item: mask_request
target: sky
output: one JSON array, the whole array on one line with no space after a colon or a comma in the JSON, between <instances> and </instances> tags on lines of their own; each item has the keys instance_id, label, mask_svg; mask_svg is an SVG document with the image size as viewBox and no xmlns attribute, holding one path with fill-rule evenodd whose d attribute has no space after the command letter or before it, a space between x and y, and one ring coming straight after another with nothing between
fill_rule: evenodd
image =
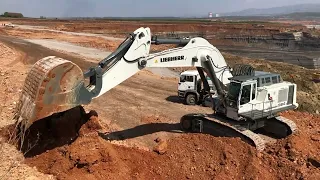
<instances>
[{"instance_id":1,"label":"sky","mask_svg":"<svg viewBox=\"0 0 320 180\"><path fill-rule=\"evenodd\" d=\"M21 12L24 16L31 17L37 17L41 16L52 17L135 17L168 16L177 16L181 17L186 16L206 16L210 12L216 13L231 12L237 11L250 8L265 8L306 3L320 3L320 0L157 0L159 1L153 0L0 0L0 13L9 12Z\"/></svg>"}]
</instances>

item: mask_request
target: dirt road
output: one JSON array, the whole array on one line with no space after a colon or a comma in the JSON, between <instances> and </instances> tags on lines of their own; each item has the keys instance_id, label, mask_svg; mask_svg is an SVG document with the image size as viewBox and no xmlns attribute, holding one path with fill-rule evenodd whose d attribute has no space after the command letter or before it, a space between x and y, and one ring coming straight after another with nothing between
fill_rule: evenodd
<instances>
[{"instance_id":1,"label":"dirt road","mask_svg":"<svg viewBox=\"0 0 320 180\"><path fill-rule=\"evenodd\" d=\"M60 41L55 40L39 39L24 39L27 41L36 44L46 47L50 49L67 52L68 53L72 53L83 56L86 58L97 59L102 59L108 56L111 52L99 50L99 49L78 46L71 43Z\"/></svg>"}]
</instances>

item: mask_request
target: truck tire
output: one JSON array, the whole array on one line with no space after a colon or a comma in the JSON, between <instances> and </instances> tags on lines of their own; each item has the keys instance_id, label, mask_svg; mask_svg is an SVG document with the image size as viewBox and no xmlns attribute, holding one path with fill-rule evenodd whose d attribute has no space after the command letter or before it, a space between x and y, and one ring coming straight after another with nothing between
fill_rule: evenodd
<instances>
[{"instance_id":1,"label":"truck tire","mask_svg":"<svg viewBox=\"0 0 320 180\"><path fill-rule=\"evenodd\" d=\"M187 105L196 105L197 103L197 98L195 94L188 94L185 100Z\"/></svg>"}]
</instances>

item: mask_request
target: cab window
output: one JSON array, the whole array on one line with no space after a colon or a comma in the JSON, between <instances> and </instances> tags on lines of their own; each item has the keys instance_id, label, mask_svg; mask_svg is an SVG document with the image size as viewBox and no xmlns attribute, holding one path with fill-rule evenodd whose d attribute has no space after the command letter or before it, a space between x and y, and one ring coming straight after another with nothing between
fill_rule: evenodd
<instances>
[{"instance_id":1,"label":"cab window","mask_svg":"<svg viewBox=\"0 0 320 180\"><path fill-rule=\"evenodd\" d=\"M185 77L187 76L180 76L180 82L185 82Z\"/></svg>"},{"instance_id":2,"label":"cab window","mask_svg":"<svg viewBox=\"0 0 320 180\"><path fill-rule=\"evenodd\" d=\"M180 78L180 82L193 82L193 78L194 80L193 76L181 76Z\"/></svg>"},{"instance_id":3,"label":"cab window","mask_svg":"<svg viewBox=\"0 0 320 180\"><path fill-rule=\"evenodd\" d=\"M256 96L256 84L253 84L252 96L251 100L254 100Z\"/></svg>"},{"instance_id":4,"label":"cab window","mask_svg":"<svg viewBox=\"0 0 320 180\"><path fill-rule=\"evenodd\" d=\"M193 76L186 76L186 81L189 82L193 82Z\"/></svg>"},{"instance_id":5,"label":"cab window","mask_svg":"<svg viewBox=\"0 0 320 180\"><path fill-rule=\"evenodd\" d=\"M272 77L272 83L274 84L278 83L278 79L277 76L273 76L275 77Z\"/></svg>"},{"instance_id":6,"label":"cab window","mask_svg":"<svg viewBox=\"0 0 320 180\"><path fill-rule=\"evenodd\" d=\"M271 82L270 77L266 77L265 80L267 84Z\"/></svg>"},{"instance_id":7,"label":"cab window","mask_svg":"<svg viewBox=\"0 0 320 180\"><path fill-rule=\"evenodd\" d=\"M246 104L246 103L250 102L251 87L251 83L250 85L246 85L242 87L242 92L240 101L240 105Z\"/></svg>"}]
</instances>

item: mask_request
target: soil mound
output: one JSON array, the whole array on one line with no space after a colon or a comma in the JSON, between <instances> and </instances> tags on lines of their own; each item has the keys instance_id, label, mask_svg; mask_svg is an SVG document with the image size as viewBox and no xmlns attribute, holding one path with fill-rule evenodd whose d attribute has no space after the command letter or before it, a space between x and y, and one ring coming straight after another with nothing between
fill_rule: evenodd
<instances>
[{"instance_id":1,"label":"soil mound","mask_svg":"<svg viewBox=\"0 0 320 180\"><path fill-rule=\"evenodd\" d=\"M81 134L89 133L91 131L101 128L98 122L93 118L97 117L97 112L91 111L87 114L81 105L65 112L58 113L51 116L37 121L30 126L26 131L24 135L23 140L21 134L19 125L15 124L10 125L0 130L0 135L6 139L10 143L15 145L24 153L25 157L31 157L42 153L48 150L71 143ZM82 127L84 123L86 126Z\"/></svg>"},{"instance_id":2,"label":"soil mound","mask_svg":"<svg viewBox=\"0 0 320 180\"><path fill-rule=\"evenodd\" d=\"M151 152L115 145L103 139L93 132L90 135L80 136L71 144L56 148L34 157L26 159L26 163L31 166L36 166L41 172L54 175L59 179L151 179L219 179L257 179L261 178L266 179L316 179L320 177L316 168L301 169L297 164L285 158L277 158L275 154L271 153L266 153L258 154L256 150L250 146L244 143L239 138L215 138L209 135L197 134L186 134L174 139L167 141L168 147L165 153L161 155L155 152Z\"/></svg>"},{"instance_id":3,"label":"soil mound","mask_svg":"<svg viewBox=\"0 0 320 180\"><path fill-rule=\"evenodd\" d=\"M302 135L299 133L283 140L279 140L276 144L268 146L265 152L259 153L251 146L245 143L238 138L232 138L214 137L210 135L200 134L183 134L165 141L165 151L162 153L150 151L146 151L136 148L131 148L113 144L98 134L106 128L100 124L97 116L93 113L86 114L82 108L76 108L72 110L72 118L66 114L60 115L62 122L58 123L51 118L49 128L47 133L42 133L44 137L28 134L31 140L38 139L37 144L26 157L25 162L29 166L37 168L40 172L53 175L60 179L174 179L285 179L319 179L320 175L318 147L310 144L308 152L299 146L300 144L312 142L311 136L315 134L309 133L307 126L311 123L314 127L318 127L317 121L304 119L299 121L298 126L305 132L310 135L310 139L304 140ZM287 112L284 116L289 117L291 112ZM305 114L305 119L312 115ZM62 119L69 119L66 123ZM51 127L58 127L55 131ZM39 125L34 125L35 130ZM314 128L308 129L313 132ZM299 119L292 119L298 122ZM298 113L295 117L299 117Z\"/></svg>"}]
</instances>

